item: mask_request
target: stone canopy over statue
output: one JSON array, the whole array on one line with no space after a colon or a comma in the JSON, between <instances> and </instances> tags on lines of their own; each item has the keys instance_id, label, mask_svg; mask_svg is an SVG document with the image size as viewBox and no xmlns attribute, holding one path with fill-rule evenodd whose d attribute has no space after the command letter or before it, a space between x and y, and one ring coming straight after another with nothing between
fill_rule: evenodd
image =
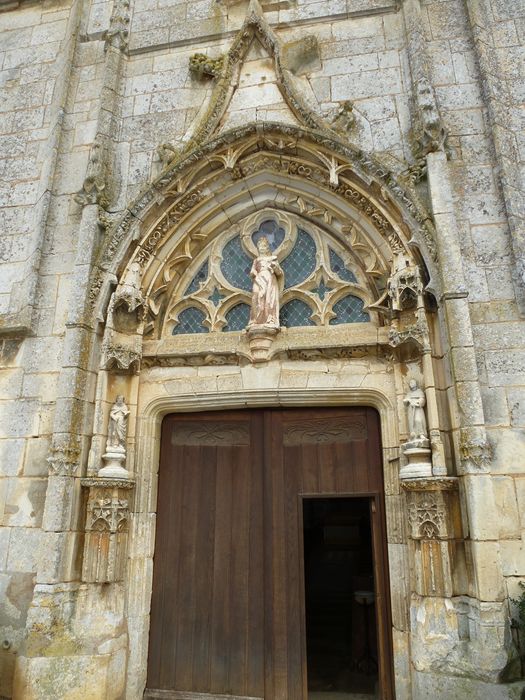
<instances>
[{"instance_id":1,"label":"stone canopy over statue","mask_svg":"<svg viewBox=\"0 0 525 700\"><path fill-rule=\"evenodd\" d=\"M279 328L280 291L279 278L283 277L283 272L275 255L272 252L267 238L263 237L257 241L257 249L259 254L254 261L250 273L253 282L251 312L248 329L256 327Z\"/></svg>"}]
</instances>

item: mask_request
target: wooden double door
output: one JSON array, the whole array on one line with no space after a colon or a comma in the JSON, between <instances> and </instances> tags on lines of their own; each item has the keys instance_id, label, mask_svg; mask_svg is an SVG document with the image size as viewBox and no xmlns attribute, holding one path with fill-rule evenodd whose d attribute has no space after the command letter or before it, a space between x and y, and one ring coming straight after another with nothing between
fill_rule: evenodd
<instances>
[{"instance_id":1,"label":"wooden double door","mask_svg":"<svg viewBox=\"0 0 525 700\"><path fill-rule=\"evenodd\" d=\"M354 497L369 498L376 612L378 697L388 700L393 697L391 674L391 631L388 591L379 421L377 413L370 408L324 409L266 409L169 415L163 422L158 494L158 502L146 698L170 698L182 700L221 698L279 700L306 700L309 694L307 668L304 579L303 510L304 499Z\"/></svg>"}]
</instances>

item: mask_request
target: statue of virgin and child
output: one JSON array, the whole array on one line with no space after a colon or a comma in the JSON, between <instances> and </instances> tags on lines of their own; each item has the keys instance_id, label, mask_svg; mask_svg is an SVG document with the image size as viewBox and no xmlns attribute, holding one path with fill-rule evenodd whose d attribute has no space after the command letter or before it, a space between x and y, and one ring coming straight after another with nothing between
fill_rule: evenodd
<instances>
[{"instance_id":1,"label":"statue of virgin and child","mask_svg":"<svg viewBox=\"0 0 525 700\"><path fill-rule=\"evenodd\" d=\"M254 261L250 273L253 282L251 311L248 329L256 327L279 328L280 290L279 280L284 276L277 258L273 253L266 237L261 237L257 242L258 255Z\"/></svg>"}]
</instances>

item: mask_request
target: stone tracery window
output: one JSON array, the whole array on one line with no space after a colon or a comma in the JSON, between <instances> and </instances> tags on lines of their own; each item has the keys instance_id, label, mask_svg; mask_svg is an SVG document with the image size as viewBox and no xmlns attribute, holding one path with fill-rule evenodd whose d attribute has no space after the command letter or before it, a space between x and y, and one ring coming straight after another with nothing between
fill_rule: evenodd
<instances>
[{"instance_id":1,"label":"stone tracery window","mask_svg":"<svg viewBox=\"0 0 525 700\"><path fill-rule=\"evenodd\" d=\"M250 269L257 253L256 244L261 237L266 237L272 250L278 258L284 274L281 292L280 326L287 327L324 326L371 321L365 307L366 292L362 272L349 254L337 240L311 226L290 219L284 222L269 214L252 226L217 239L206 248L183 277L179 286L183 291L169 311L170 327L172 335L217 332L238 332L245 329L249 322L252 284Z\"/></svg>"}]
</instances>

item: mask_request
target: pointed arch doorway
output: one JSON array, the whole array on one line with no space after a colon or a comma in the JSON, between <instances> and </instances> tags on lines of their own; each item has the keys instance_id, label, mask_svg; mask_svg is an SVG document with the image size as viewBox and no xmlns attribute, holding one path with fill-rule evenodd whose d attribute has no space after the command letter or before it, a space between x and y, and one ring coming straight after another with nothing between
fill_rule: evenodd
<instances>
[{"instance_id":1,"label":"pointed arch doorway","mask_svg":"<svg viewBox=\"0 0 525 700\"><path fill-rule=\"evenodd\" d=\"M295 700L363 697L393 699L390 626L379 415L371 408L259 409L170 415L163 421L147 687L145 697L189 700L220 698L280 700Z\"/></svg>"}]
</instances>

